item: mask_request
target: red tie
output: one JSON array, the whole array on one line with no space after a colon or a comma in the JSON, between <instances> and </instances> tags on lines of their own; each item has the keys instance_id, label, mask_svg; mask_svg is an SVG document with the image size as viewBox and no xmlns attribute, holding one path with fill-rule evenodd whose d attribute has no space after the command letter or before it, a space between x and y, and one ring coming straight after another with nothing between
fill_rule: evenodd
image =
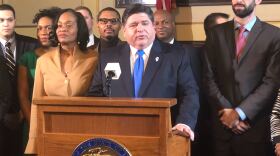
<instances>
[{"instance_id":1,"label":"red tie","mask_svg":"<svg viewBox=\"0 0 280 156\"><path fill-rule=\"evenodd\" d=\"M245 45L246 41L246 37L244 35L245 30L246 32L246 28L244 26L240 26L239 29L238 38L237 36L236 43L236 55L238 60L240 56Z\"/></svg>"}]
</instances>

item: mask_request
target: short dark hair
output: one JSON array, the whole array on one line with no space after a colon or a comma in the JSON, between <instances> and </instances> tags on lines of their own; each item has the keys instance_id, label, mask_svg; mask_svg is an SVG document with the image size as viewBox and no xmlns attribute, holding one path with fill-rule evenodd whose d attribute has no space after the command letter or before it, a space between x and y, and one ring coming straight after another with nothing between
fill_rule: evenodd
<instances>
[{"instance_id":1,"label":"short dark hair","mask_svg":"<svg viewBox=\"0 0 280 156\"><path fill-rule=\"evenodd\" d=\"M43 17L47 17L53 20L54 21L62 9L58 7L52 7L48 9L40 9L38 13L36 13L32 22L33 24L37 24L39 20Z\"/></svg>"},{"instance_id":2,"label":"short dark hair","mask_svg":"<svg viewBox=\"0 0 280 156\"><path fill-rule=\"evenodd\" d=\"M92 19L93 19L93 15L91 11L88 7L84 6L79 6L75 8L75 11L84 10L86 10L88 12Z\"/></svg>"},{"instance_id":3,"label":"short dark hair","mask_svg":"<svg viewBox=\"0 0 280 156\"><path fill-rule=\"evenodd\" d=\"M56 30L58 27L58 21L61 15L67 12L68 12L74 15L76 18L78 30L77 35L77 39L79 47L82 51L86 51L87 47L87 44L89 40L89 34L88 29L84 29L88 27L87 26L84 18L81 14L81 13L75 11L75 10L68 8L67 9L63 9L57 17L54 24L55 28L54 30ZM58 42L56 31L55 32L55 37Z\"/></svg>"},{"instance_id":4,"label":"short dark hair","mask_svg":"<svg viewBox=\"0 0 280 156\"><path fill-rule=\"evenodd\" d=\"M212 13L207 16L204 20L204 28L206 35L209 31L209 29L216 25L217 25L216 20L217 18L221 17L227 19L229 18L229 15L225 13L221 13L217 12L218 13Z\"/></svg>"},{"instance_id":5,"label":"short dark hair","mask_svg":"<svg viewBox=\"0 0 280 156\"><path fill-rule=\"evenodd\" d=\"M133 5L131 5L127 8L125 10L122 17L122 21L123 25L125 25L127 21L127 20L131 15L139 13L146 13L152 22L154 22L154 18L152 9L149 7L142 4L137 3Z\"/></svg>"},{"instance_id":6,"label":"short dark hair","mask_svg":"<svg viewBox=\"0 0 280 156\"><path fill-rule=\"evenodd\" d=\"M15 10L14 9L11 5L5 4L1 4L0 6L0 10L8 10L13 12L14 18L16 18Z\"/></svg>"},{"instance_id":7,"label":"short dark hair","mask_svg":"<svg viewBox=\"0 0 280 156\"><path fill-rule=\"evenodd\" d=\"M111 7L107 7L105 8L100 11L99 12L97 16L97 22L99 20L100 16L102 13L102 12L107 11L111 11L116 13L119 19L121 18L120 13L115 9Z\"/></svg>"}]
</instances>

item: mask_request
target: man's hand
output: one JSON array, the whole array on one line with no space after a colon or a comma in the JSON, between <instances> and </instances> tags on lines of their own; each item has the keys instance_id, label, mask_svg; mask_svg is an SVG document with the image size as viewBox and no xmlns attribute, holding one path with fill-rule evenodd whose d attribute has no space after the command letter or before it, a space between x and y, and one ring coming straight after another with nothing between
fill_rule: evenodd
<instances>
[{"instance_id":1,"label":"man's hand","mask_svg":"<svg viewBox=\"0 0 280 156\"><path fill-rule=\"evenodd\" d=\"M220 111L219 112L220 120L222 123L223 124L229 128L231 129L236 125L238 124L239 120L239 116L237 112L236 113L235 109L224 109Z\"/></svg>"},{"instance_id":2,"label":"man's hand","mask_svg":"<svg viewBox=\"0 0 280 156\"><path fill-rule=\"evenodd\" d=\"M275 146L275 152L276 156L280 156L280 143L277 143Z\"/></svg>"},{"instance_id":3,"label":"man's hand","mask_svg":"<svg viewBox=\"0 0 280 156\"><path fill-rule=\"evenodd\" d=\"M190 138L193 142L194 138L194 133L190 128L190 127L184 124L180 124L180 123L176 125L172 128L172 133L183 136L190 137Z\"/></svg>"},{"instance_id":4,"label":"man's hand","mask_svg":"<svg viewBox=\"0 0 280 156\"><path fill-rule=\"evenodd\" d=\"M249 124L250 123L248 123L244 121L238 121L236 125L234 127L233 125L232 131L236 134L241 134L245 132L249 129L251 128Z\"/></svg>"}]
</instances>

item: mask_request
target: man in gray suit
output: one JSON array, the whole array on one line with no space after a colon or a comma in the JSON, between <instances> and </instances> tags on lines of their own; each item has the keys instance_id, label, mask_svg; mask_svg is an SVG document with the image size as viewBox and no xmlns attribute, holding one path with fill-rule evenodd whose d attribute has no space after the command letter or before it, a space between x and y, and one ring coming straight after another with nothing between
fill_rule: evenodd
<instances>
[{"instance_id":1,"label":"man in gray suit","mask_svg":"<svg viewBox=\"0 0 280 156\"><path fill-rule=\"evenodd\" d=\"M210 102L213 120L211 124L213 128L214 142L214 153L218 156L266 156L274 154L272 148L270 141L269 115L274 101L279 79L280 29L259 20L255 14L255 8L263 0L232 0L232 6L235 16L233 20L214 27L207 36L206 44L203 84L204 82L204 90L208 97L208 101Z\"/></svg>"}]
</instances>

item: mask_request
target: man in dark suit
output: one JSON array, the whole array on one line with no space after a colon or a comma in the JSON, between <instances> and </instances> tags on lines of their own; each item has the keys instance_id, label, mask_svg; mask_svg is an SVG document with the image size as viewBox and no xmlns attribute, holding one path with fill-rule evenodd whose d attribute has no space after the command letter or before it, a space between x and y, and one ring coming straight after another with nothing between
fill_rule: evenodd
<instances>
[{"instance_id":1,"label":"man in dark suit","mask_svg":"<svg viewBox=\"0 0 280 156\"><path fill-rule=\"evenodd\" d=\"M190 58L190 64L196 81L199 86L200 86L201 82L201 54L202 48L200 47L196 47L190 44L185 44L181 43L175 39L176 28L175 25L175 19L173 15L169 12L165 10L157 10L154 14L154 23L156 32L156 36L160 41L171 44L175 46L183 47L188 54Z\"/></svg>"},{"instance_id":2,"label":"man in dark suit","mask_svg":"<svg viewBox=\"0 0 280 156\"><path fill-rule=\"evenodd\" d=\"M87 47L94 49L98 46L100 39L93 34L94 19L93 15L91 11L88 7L84 6L79 6L75 8L76 11L80 13L81 13L85 20L88 28L89 34L89 41L87 45Z\"/></svg>"},{"instance_id":3,"label":"man in dark suit","mask_svg":"<svg viewBox=\"0 0 280 156\"><path fill-rule=\"evenodd\" d=\"M4 146L5 152L0 154L14 156L22 155L23 149L21 145L22 134L21 125L22 116L19 105L18 101L17 88L17 61L25 51L34 50L37 46L37 40L33 39L33 38L17 34L14 31L16 19L15 18L15 12L12 6L3 3L0 7L0 44L1 42L0 54L4 59L5 64L9 73L9 79L11 83L11 87L3 89L11 90L13 98L9 101L7 107L6 106L7 111L3 112L2 116L3 116L1 129L0 131L4 137L0 139L5 142Z\"/></svg>"},{"instance_id":4,"label":"man in dark suit","mask_svg":"<svg viewBox=\"0 0 280 156\"><path fill-rule=\"evenodd\" d=\"M100 41L98 46L98 50L100 53L103 49L117 46L123 43L119 38L119 32L121 28L121 18L119 12L115 9L111 7L106 7L99 12L97 16L97 26L99 31L100 37Z\"/></svg>"},{"instance_id":5,"label":"man in dark suit","mask_svg":"<svg viewBox=\"0 0 280 156\"><path fill-rule=\"evenodd\" d=\"M185 44L181 43L175 39L176 28L175 23L175 18L172 13L165 10L157 10L154 14L154 21L156 33L156 37L163 42L171 44L185 49L186 52L190 58L190 64L196 81L200 89L201 86L201 69L202 71L201 57L202 47L196 47L191 44ZM197 124L195 130L195 136L196 134L195 140L191 145L191 151L193 156L206 155L210 155L210 143L211 139L210 137L211 133L209 123L209 108L203 97L202 90L200 90L200 107L198 115Z\"/></svg>"},{"instance_id":6,"label":"man in dark suit","mask_svg":"<svg viewBox=\"0 0 280 156\"><path fill-rule=\"evenodd\" d=\"M126 9L122 17L124 35L127 43L114 48L110 48L101 53L100 58L100 62L97 70L94 75L93 80L88 92L88 95L93 96L103 96L106 82L106 76L104 70L107 63L116 62L120 63L121 74L118 80L112 80L111 85L111 97L135 97L168 98L177 98L178 100L176 107L179 107L178 112L172 112L174 118L172 118L174 127L173 128L174 132L182 135L189 136L192 140L194 137L193 131L195 126L199 106L198 93L198 89L192 73L188 56L182 48L172 46L155 40L155 31L153 22L154 20L152 9L141 4L135 4Z\"/></svg>"},{"instance_id":7,"label":"man in dark suit","mask_svg":"<svg viewBox=\"0 0 280 156\"><path fill-rule=\"evenodd\" d=\"M277 90L279 78L280 29L259 20L255 15L255 8L262 0L232 0L232 6L235 16L233 20L220 25L215 26L208 34L206 42L206 47L204 73L203 81L205 88L211 107L213 121L212 123L214 139L214 150L216 156L268 156L273 154L270 138L269 117Z\"/></svg>"},{"instance_id":8,"label":"man in dark suit","mask_svg":"<svg viewBox=\"0 0 280 156\"><path fill-rule=\"evenodd\" d=\"M2 56L4 55L0 55L0 94L0 139L0 153L3 154L5 153L5 145L6 143L4 139L1 138L5 138L6 133L5 131L6 127L4 125L4 118L6 113L7 113L10 106L9 106L11 102L13 96L12 93L12 88L8 71L5 62L5 58Z\"/></svg>"}]
</instances>

